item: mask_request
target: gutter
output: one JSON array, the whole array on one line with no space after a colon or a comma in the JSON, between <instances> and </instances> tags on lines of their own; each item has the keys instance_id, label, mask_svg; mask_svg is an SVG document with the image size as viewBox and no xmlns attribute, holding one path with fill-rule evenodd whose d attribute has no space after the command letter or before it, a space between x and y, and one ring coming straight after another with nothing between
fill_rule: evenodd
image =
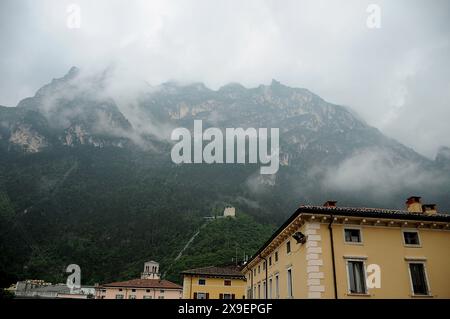
<instances>
[{"instance_id":1,"label":"gutter","mask_svg":"<svg viewBox=\"0 0 450 319\"><path fill-rule=\"evenodd\" d=\"M332 213L330 216L331 220L328 226L330 238L331 249L332 259L333 275L334 295L335 299L338 299L337 285L336 276L335 256L334 249L334 242L333 235L332 224L334 220L334 217Z\"/></svg>"}]
</instances>

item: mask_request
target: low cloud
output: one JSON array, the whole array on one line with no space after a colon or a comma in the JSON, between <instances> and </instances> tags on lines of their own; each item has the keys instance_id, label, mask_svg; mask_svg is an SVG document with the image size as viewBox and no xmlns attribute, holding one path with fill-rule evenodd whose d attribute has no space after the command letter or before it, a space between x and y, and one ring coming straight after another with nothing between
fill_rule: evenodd
<instances>
[{"instance_id":1,"label":"low cloud","mask_svg":"<svg viewBox=\"0 0 450 319\"><path fill-rule=\"evenodd\" d=\"M392 196L400 191L411 190L417 190L437 187L444 181L440 177L431 170L426 169L419 164L396 158L387 151L379 149L367 149L354 154L336 166L332 167L326 169L322 181L322 185L325 190L356 194L360 193L369 194L374 197L383 196Z\"/></svg>"},{"instance_id":2,"label":"low cloud","mask_svg":"<svg viewBox=\"0 0 450 319\"><path fill-rule=\"evenodd\" d=\"M252 194L259 195L267 194L272 188L276 183L276 179L277 175L275 174L265 174L267 175L260 174L260 173L259 169L258 171L249 176L245 182L245 184L247 188Z\"/></svg>"}]
</instances>

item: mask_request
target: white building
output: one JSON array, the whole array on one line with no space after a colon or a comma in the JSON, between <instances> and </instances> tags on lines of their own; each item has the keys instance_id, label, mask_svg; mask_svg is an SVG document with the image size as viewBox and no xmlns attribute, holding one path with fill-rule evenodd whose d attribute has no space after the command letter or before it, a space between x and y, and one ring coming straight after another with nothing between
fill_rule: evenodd
<instances>
[{"instance_id":1,"label":"white building","mask_svg":"<svg viewBox=\"0 0 450 319\"><path fill-rule=\"evenodd\" d=\"M224 210L223 216L226 217L233 217L233 219L236 215L235 211L235 207L233 207L229 206L231 207L226 207Z\"/></svg>"},{"instance_id":2,"label":"white building","mask_svg":"<svg viewBox=\"0 0 450 319\"><path fill-rule=\"evenodd\" d=\"M159 264L158 262L154 261L149 261L144 263L144 270L141 274L141 279L160 279Z\"/></svg>"}]
</instances>

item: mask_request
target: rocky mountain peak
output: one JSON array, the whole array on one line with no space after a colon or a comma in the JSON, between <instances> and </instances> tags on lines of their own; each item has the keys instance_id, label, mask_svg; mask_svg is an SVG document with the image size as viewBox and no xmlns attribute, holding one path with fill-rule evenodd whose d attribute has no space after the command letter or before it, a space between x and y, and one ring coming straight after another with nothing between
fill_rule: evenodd
<instances>
[{"instance_id":1,"label":"rocky mountain peak","mask_svg":"<svg viewBox=\"0 0 450 319\"><path fill-rule=\"evenodd\" d=\"M72 67L63 77L54 79L49 83L40 88L33 97L23 99L14 109L15 116L9 115L2 125L8 127L2 135L8 136L11 143L19 146L27 152L37 152L50 145L63 141L65 145L88 144L99 147L107 145L123 145L123 137L130 133L132 126L120 111L114 100L102 91L103 83L107 77L107 71L97 75L81 77L80 68ZM3 115L10 114L6 110ZM38 118L40 125L36 125Z\"/></svg>"},{"instance_id":2,"label":"rocky mountain peak","mask_svg":"<svg viewBox=\"0 0 450 319\"><path fill-rule=\"evenodd\" d=\"M68 80L71 79L75 78L80 72L80 69L78 67L74 66L72 66L68 72L63 78Z\"/></svg>"},{"instance_id":3,"label":"rocky mountain peak","mask_svg":"<svg viewBox=\"0 0 450 319\"><path fill-rule=\"evenodd\" d=\"M280 84L282 83L274 79L272 79L270 86L275 88L276 87L286 87L282 84Z\"/></svg>"}]
</instances>

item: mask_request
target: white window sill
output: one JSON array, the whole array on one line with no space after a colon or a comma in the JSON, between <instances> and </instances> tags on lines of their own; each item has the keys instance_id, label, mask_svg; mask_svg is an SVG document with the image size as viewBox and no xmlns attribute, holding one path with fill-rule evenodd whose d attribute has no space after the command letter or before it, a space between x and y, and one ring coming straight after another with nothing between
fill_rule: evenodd
<instances>
[{"instance_id":1,"label":"white window sill","mask_svg":"<svg viewBox=\"0 0 450 319\"><path fill-rule=\"evenodd\" d=\"M413 294L411 295L410 296L410 297L415 298L434 298L434 296L430 294L427 295Z\"/></svg>"},{"instance_id":2,"label":"white window sill","mask_svg":"<svg viewBox=\"0 0 450 319\"><path fill-rule=\"evenodd\" d=\"M369 297L372 296L368 293L347 293L347 296L365 297Z\"/></svg>"},{"instance_id":3,"label":"white window sill","mask_svg":"<svg viewBox=\"0 0 450 319\"><path fill-rule=\"evenodd\" d=\"M363 242L349 242L345 241L344 243L347 245L358 245L362 246L363 244Z\"/></svg>"}]
</instances>

